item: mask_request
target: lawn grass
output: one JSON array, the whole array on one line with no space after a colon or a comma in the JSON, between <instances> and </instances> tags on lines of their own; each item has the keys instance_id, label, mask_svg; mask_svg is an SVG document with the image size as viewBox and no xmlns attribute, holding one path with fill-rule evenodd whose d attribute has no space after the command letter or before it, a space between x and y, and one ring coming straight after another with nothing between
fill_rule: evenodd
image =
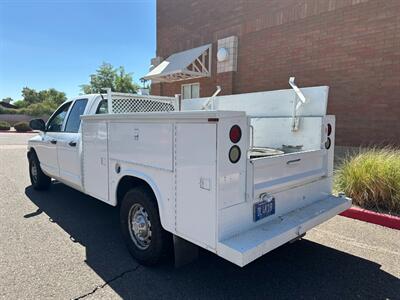
<instances>
[{"instance_id":1,"label":"lawn grass","mask_svg":"<svg viewBox=\"0 0 400 300\"><path fill-rule=\"evenodd\" d=\"M353 199L353 204L357 205L363 208L396 214L400 214L400 149L386 148L384 149L369 149L343 159L335 173L335 190L343 192Z\"/></svg>"}]
</instances>

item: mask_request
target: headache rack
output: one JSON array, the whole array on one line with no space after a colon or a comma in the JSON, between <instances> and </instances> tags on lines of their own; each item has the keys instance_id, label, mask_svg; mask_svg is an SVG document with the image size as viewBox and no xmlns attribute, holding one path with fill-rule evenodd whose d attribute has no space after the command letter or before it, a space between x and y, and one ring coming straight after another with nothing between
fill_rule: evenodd
<instances>
[{"instance_id":1,"label":"headache rack","mask_svg":"<svg viewBox=\"0 0 400 300\"><path fill-rule=\"evenodd\" d=\"M179 96L171 97L157 96L143 95L124 93L119 93L111 92L111 89L107 88L106 91L108 109L108 113L113 114L120 114L140 112L164 112L175 111L179 110Z\"/></svg>"}]
</instances>

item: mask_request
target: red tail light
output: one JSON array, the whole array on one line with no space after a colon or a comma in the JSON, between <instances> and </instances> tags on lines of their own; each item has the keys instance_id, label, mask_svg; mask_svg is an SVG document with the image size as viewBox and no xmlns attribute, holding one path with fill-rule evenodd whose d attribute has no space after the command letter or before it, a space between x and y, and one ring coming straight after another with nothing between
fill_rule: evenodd
<instances>
[{"instance_id":1,"label":"red tail light","mask_svg":"<svg viewBox=\"0 0 400 300\"><path fill-rule=\"evenodd\" d=\"M234 125L230 130L229 136L232 143L238 143L240 141L242 134L241 129L238 125Z\"/></svg>"},{"instance_id":2,"label":"red tail light","mask_svg":"<svg viewBox=\"0 0 400 300\"><path fill-rule=\"evenodd\" d=\"M331 124L328 123L327 126L327 135L330 136L332 132L332 128Z\"/></svg>"}]
</instances>

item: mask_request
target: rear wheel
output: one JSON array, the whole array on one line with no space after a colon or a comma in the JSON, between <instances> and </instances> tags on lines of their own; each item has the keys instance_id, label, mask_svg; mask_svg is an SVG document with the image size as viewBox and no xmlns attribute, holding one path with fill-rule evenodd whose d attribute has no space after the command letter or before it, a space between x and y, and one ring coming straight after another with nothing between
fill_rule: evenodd
<instances>
[{"instance_id":1,"label":"rear wheel","mask_svg":"<svg viewBox=\"0 0 400 300\"><path fill-rule=\"evenodd\" d=\"M157 204L153 194L147 189L141 187L130 190L126 193L123 199L120 210L120 220L122 233L128 249L134 258L140 263L146 265L153 265L157 263L167 251L170 245L170 234L163 229L161 225Z\"/></svg>"},{"instance_id":2,"label":"rear wheel","mask_svg":"<svg viewBox=\"0 0 400 300\"><path fill-rule=\"evenodd\" d=\"M29 156L29 172L31 183L34 189L39 190L43 190L48 189L51 183L51 178L44 174L40 166L40 164L37 156L33 151Z\"/></svg>"}]
</instances>

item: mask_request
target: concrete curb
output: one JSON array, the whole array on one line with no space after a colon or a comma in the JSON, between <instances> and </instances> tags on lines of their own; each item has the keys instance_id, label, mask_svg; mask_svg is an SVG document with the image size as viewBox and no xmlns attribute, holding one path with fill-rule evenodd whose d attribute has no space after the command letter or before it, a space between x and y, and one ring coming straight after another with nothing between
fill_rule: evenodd
<instances>
[{"instance_id":1,"label":"concrete curb","mask_svg":"<svg viewBox=\"0 0 400 300\"><path fill-rule=\"evenodd\" d=\"M400 230L400 217L393 216L391 215L374 212L369 210L363 209L356 207L352 207L340 214L342 216L359 220L379 225L394 229Z\"/></svg>"}]
</instances>

